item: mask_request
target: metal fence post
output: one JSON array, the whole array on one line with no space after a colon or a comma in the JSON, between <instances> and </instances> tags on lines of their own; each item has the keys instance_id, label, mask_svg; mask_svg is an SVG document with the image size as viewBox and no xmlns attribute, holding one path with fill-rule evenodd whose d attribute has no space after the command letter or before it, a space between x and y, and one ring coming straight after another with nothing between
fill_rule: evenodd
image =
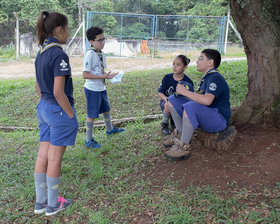
<instances>
[{"instance_id":1,"label":"metal fence post","mask_svg":"<svg viewBox=\"0 0 280 224\"><path fill-rule=\"evenodd\" d=\"M91 24L91 14L92 12L87 11L87 15L86 22L87 20L86 25L86 30L88 30L88 29ZM87 37L85 41L86 41L86 52L88 50L89 46L89 40L88 42Z\"/></svg>"},{"instance_id":2,"label":"metal fence post","mask_svg":"<svg viewBox=\"0 0 280 224\"><path fill-rule=\"evenodd\" d=\"M220 28L219 33L218 46L218 50L221 54L221 43L222 35L223 21L223 17L221 17L220 20Z\"/></svg>"},{"instance_id":3,"label":"metal fence post","mask_svg":"<svg viewBox=\"0 0 280 224\"><path fill-rule=\"evenodd\" d=\"M121 14L121 27L120 40L120 58L122 55L121 51L122 45L122 38L123 24L123 14Z\"/></svg>"},{"instance_id":4,"label":"metal fence post","mask_svg":"<svg viewBox=\"0 0 280 224\"><path fill-rule=\"evenodd\" d=\"M223 23L222 36L221 51L222 55L224 52L224 45L225 31L226 20L226 16L223 16Z\"/></svg>"},{"instance_id":5,"label":"metal fence post","mask_svg":"<svg viewBox=\"0 0 280 224\"><path fill-rule=\"evenodd\" d=\"M186 42L186 48L185 52L186 50L186 54L187 56L188 48L188 39L189 25L189 16L187 16L187 29Z\"/></svg>"},{"instance_id":6,"label":"metal fence post","mask_svg":"<svg viewBox=\"0 0 280 224\"><path fill-rule=\"evenodd\" d=\"M85 28L85 16L84 7L83 9L83 13L82 18L83 22L82 33L82 41L83 51L83 55L85 55L86 49L86 44L85 40L86 42L85 31L86 33Z\"/></svg>"},{"instance_id":7,"label":"metal fence post","mask_svg":"<svg viewBox=\"0 0 280 224\"><path fill-rule=\"evenodd\" d=\"M17 12L14 12L14 15L16 19L16 27L15 31L16 47L16 59L18 62L19 58L19 50L20 52L19 45L19 20Z\"/></svg>"},{"instance_id":8,"label":"metal fence post","mask_svg":"<svg viewBox=\"0 0 280 224\"><path fill-rule=\"evenodd\" d=\"M230 12L230 8L228 8L227 18L226 29L225 39L224 48L224 54L226 54L227 48L228 33L229 26Z\"/></svg>"},{"instance_id":9,"label":"metal fence post","mask_svg":"<svg viewBox=\"0 0 280 224\"><path fill-rule=\"evenodd\" d=\"M155 15L155 19L154 34L154 56L152 57L156 58L156 49L157 51L156 41L158 29L158 17L159 16Z\"/></svg>"}]
</instances>

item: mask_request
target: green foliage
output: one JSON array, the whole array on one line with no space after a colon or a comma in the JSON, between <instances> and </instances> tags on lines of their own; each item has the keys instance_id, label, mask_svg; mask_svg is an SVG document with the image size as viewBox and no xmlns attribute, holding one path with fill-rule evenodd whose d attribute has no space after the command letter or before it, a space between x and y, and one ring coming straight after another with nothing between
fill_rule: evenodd
<instances>
[{"instance_id":1,"label":"green foliage","mask_svg":"<svg viewBox=\"0 0 280 224\"><path fill-rule=\"evenodd\" d=\"M113 1L107 0L99 0L101 1L96 1L88 2L88 0L85 4L86 8L93 9L94 11L107 12L113 12L114 10L114 5Z\"/></svg>"},{"instance_id":2,"label":"green foliage","mask_svg":"<svg viewBox=\"0 0 280 224\"><path fill-rule=\"evenodd\" d=\"M106 36L107 35L119 35L120 31L119 27L117 26L119 25L117 21L113 16L107 15L102 15L96 14L98 15L94 16L93 22L92 26L97 26L106 28L105 29Z\"/></svg>"},{"instance_id":3,"label":"green foliage","mask_svg":"<svg viewBox=\"0 0 280 224\"><path fill-rule=\"evenodd\" d=\"M197 1L191 0L141 0L137 1L129 0L102 0L98 1L74 0L61 1L61 0L38 1L34 0L12 0L10 1L0 0L1 9L0 10L0 27L9 32L2 32L0 36L0 46L12 42L11 36L14 36L15 18L13 12L18 12L19 19L22 21L20 33L31 32L35 35L35 26L38 15L43 10L58 11L64 13L68 16L71 35L73 35L77 28L81 18L78 18L78 4L83 5L85 10L93 11L110 12L137 13L159 15L184 15L207 16L222 16L226 14L228 5L227 0L201 0ZM185 39L187 35L189 40L208 40L213 41L218 39L218 34L220 27L219 22L212 23L211 21L199 19L190 21L190 27L186 27L188 22L184 19L177 18L169 21L159 21L160 27L157 34L157 38L180 39ZM92 24L106 28L106 34L116 36L120 35L120 23L119 19L111 15L99 15L93 18ZM150 30L151 25L142 21L135 21L133 20L124 24L124 28L125 36L145 37L150 35ZM231 29L229 31L229 41L236 41L237 39Z\"/></svg>"},{"instance_id":4,"label":"green foliage","mask_svg":"<svg viewBox=\"0 0 280 224\"><path fill-rule=\"evenodd\" d=\"M142 23L134 23L133 25L129 26L126 28L124 28L124 34L123 34L124 36L133 37L138 37L142 38L145 37L149 37L149 29Z\"/></svg>"},{"instance_id":5,"label":"green foliage","mask_svg":"<svg viewBox=\"0 0 280 224\"><path fill-rule=\"evenodd\" d=\"M157 37L162 38L166 38L166 33L162 31L160 31L157 33Z\"/></svg>"},{"instance_id":6,"label":"green foliage","mask_svg":"<svg viewBox=\"0 0 280 224\"><path fill-rule=\"evenodd\" d=\"M20 33L33 32L31 33L35 34L35 27L37 19L41 11L45 10L52 11L56 11L67 14L70 13L77 13L77 9L76 0L69 0L65 1L55 0L42 1L32 0L12 0L8 1L4 0L0 0L1 9L0 10L0 28L7 31L5 32L1 32L0 37L0 46L3 45L8 44L15 39L10 36L14 36L15 22L15 17L14 12L17 12L17 15L20 20ZM68 16L69 21L70 29L71 30L74 18L75 17Z\"/></svg>"},{"instance_id":7,"label":"green foliage","mask_svg":"<svg viewBox=\"0 0 280 224\"><path fill-rule=\"evenodd\" d=\"M131 0L113 0L114 4L114 11L117 12L122 12L137 13L153 14L153 7L152 9L153 1L151 0L137 0L139 1Z\"/></svg>"},{"instance_id":8,"label":"green foliage","mask_svg":"<svg viewBox=\"0 0 280 224\"><path fill-rule=\"evenodd\" d=\"M2 23L6 21L7 21L8 17L7 13L1 8L0 9L0 23Z\"/></svg>"},{"instance_id":9,"label":"green foliage","mask_svg":"<svg viewBox=\"0 0 280 224\"><path fill-rule=\"evenodd\" d=\"M4 0L0 0L1 9L5 12L9 19L10 18L14 18L13 12L18 12L19 19L20 18L28 18L37 17L42 10L46 10L50 9L54 10L63 11L58 0L41 1L33 0L12 0L8 1Z\"/></svg>"},{"instance_id":10,"label":"green foliage","mask_svg":"<svg viewBox=\"0 0 280 224\"><path fill-rule=\"evenodd\" d=\"M226 15L227 10L228 6L227 0L217 0L213 1L209 0L207 1L200 1L196 4L195 4L193 8L189 9L187 12L188 15L192 15L209 16L222 16Z\"/></svg>"},{"instance_id":11,"label":"green foliage","mask_svg":"<svg viewBox=\"0 0 280 224\"><path fill-rule=\"evenodd\" d=\"M174 6L176 5L174 5L174 1L172 0L159 0L158 2L157 0L155 4L154 2L154 6L155 14L164 15L176 15L177 11L176 13Z\"/></svg>"}]
</instances>

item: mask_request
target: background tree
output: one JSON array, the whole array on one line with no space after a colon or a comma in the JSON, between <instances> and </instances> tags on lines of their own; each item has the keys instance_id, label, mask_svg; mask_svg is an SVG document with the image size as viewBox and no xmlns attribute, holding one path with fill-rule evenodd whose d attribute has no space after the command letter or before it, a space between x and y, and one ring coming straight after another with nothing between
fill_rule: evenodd
<instances>
[{"instance_id":1,"label":"background tree","mask_svg":"<svg viewBox=\"0 0 280 224\"><path fill-rule=\"evenodd\" d=\"M39 13L43 10L58 11L64 13L69 14L77 13L77 9L76 0L63 0L65 1L57 0L40 1L34 0L0 0L0 29L6 31L0 33L0 46L3 45L10 44L11 40L11 36L14 36L15 24L15 17L13 13L17 12L20 19L20 33L30 32L31 29L35 35L35 26ZM70 27L73 22L72 18L68 16Z\"/></svg>"},{"instance_id":2,"label":"background tree","mask_svg":"<svg viewBox=\"0 0 280 224\"><path fill-rule=\"evenodd\" d=\"M230 0L231 12L236 25L242 37L245 51L248 62L248 93L244 102L233 114L233 120L237 122L250 122L254 123L265 122L280 127L280 0L261 0L257 1L253 0Z\"/></svg>"}]
</instances>

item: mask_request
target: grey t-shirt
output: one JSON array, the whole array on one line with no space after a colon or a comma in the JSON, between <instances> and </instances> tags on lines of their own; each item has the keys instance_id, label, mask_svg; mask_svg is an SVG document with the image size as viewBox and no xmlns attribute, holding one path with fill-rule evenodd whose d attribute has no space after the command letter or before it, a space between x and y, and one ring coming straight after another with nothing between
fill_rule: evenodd
<instances>
[{"instance_id":1,"label":"grey t-shirt","mask_svg":"<svg viewBox=\"0 0 280 224\"><path fill-rule=\"evenodd\" d=\"M83 66L83 70L95 75L101 76L103 75L102 71L101 62L99 57L97 53L93 50L88 50L84 58ZM84 86L86 88L93 91L98 91L98 92L106 90L104 79L87 79ZM103 64L105 69L107 66L106 61L106 57L104 53L105 52L102 52Z\"/></svg>"}]
</instances>

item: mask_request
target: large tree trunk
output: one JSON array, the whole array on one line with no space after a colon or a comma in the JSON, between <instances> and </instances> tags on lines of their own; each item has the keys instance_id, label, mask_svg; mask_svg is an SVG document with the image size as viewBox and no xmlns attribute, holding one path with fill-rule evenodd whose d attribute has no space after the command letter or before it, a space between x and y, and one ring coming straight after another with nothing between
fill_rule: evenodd
<instances>
[{"instance_id":1,"label":"large tree trunk","mask_svg":"<svg viewBox=\"0 0 280 224\"><path fill-rule=\"evenodd\" d=\"M231 13L237 27L242 37L245 51L248 63L248 93L244 102L237 110L233 112L232 121L239 123L247 122L258 123L269 123L278 127L280 127L280 0L230 0Z\"/></svg>"}]
</instances>

